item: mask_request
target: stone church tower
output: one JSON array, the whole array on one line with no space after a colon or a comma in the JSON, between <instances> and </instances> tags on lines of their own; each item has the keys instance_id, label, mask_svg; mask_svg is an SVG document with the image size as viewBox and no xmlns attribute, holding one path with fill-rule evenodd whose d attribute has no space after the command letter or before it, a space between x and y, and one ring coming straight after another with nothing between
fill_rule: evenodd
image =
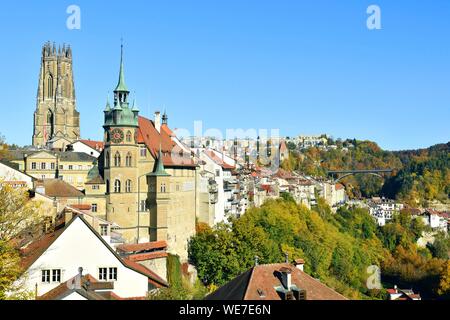
<instances>
[{"instance_id":1,"label":"stone church tower","mask_svg":"<svg viewBox=\"0 0 450 320\"><path fill-rule=\"evenodd\" d=\"M55 44L46 43L43 47L37 97L37 106L34 115L34 130L32 142L35 147L45 147L49 141L63 138L71 142L80 138L79 113L76 109L75 91L72 67L72 51L70 47L65 46L56 48Z\"/></svg>"}]
</instances>

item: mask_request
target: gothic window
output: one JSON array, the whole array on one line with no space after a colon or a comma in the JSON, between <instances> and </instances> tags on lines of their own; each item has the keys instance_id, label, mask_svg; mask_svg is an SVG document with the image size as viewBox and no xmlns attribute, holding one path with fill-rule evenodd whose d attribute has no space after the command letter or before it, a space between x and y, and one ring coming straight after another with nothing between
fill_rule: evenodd
<instances>
[{"instance_id":1,"label":"gothic window","mask_svg":"<svg viewBox=\"0 0 450 320\"><path fill-rule=\"evenodd\" d=\"M116 152L115 156L114 157L114 164L116 167L120 167L121 165L121 157L119 152Z\"/></svg>"},{"instance_id":2,"label":"gothic window","mask_svg":"<svg viewBox=\"0 0 450 320\"><path fill-rule=\"evenodd\" d=\"M132 182L131 180L127 180L126 183L126 191L127 193L131 193L132 192L131 190L132 186Z\"/></svg>"},{"instance_id":3,"label":"gothic window","mask_svg":"<svg viewBox=\"0 0 450 320\"><path fill-rule=\"evenodd\" d=\"M49 74L47 81L47 96L48 98L52 98L53 96L53 77L50 75Z\"/></svg>"},{"instance_id":4,"label":"gothic window","mask_svg":"<svg viewBox=\"0 0 450 320\"><path fill-rule=\"evenodd\" d=\"M126 135L126 140L127 142L131 142L132 140L132 135L131 131L128 131Z\"/></svg>"},{"instance_id":5,"label":"gothic window","mask_svg":"<svg viewBox=\"0 0 450 320\"><path fill-rule=\"evenodd\" d=\"M116 179L114 183L114 192L116 193L120 193L121 191L121 184L120 180Z\"/></svg>"},{"instance_id":6,"label":"gothic window","mask_svg":"<svg viewBox=\"0 0 450 320\"><path fill-rule=\"evenodd\" d=\"M132 157L130 153L128 153L126 157L126 165L127 167L131 167L132 165Z\"/></svg>"},{"instance_id":7,"label":"gothic window","mask_svg":"<svg viewBox=\"0 0 450 320\"><path fill-rule=\"evenodd\" d=\"M106 152L105 160L106 164L107 169L109 166L110 168L110 156L109 152Z\"/></svg>"}]
</instances>

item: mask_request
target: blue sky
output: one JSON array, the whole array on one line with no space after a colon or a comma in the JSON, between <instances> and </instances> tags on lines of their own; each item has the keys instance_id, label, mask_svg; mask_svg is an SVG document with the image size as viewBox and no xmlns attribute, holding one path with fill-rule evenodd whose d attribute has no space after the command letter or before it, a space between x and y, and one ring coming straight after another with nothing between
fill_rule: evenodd
<instances>
[{"instance_id":1,"label":"blue sky","mask_svg":"<svg viewBox=\"0 0 450 320\"><path fill-rule=\"evenodd\" d=\"M86 1L18 1L3 3L0 15L1 41L0 60L2 97L0 123L0 131L10 143L30 144L39 70L41 47L47 40L72 44L78 109L81 113L81 131L84 138L101 139L103 114L106 96L117 84L120 49L120 37L124 37L126 82L131 91L135 91L143 115L150 116L157 109L167 108L170 127L193 130L193 121L202 120L204 128L280 129L281 135L327 133L337 137L375 140L382 147L390 150L424 147L450 140L450 0L380 1L349 0L269 1L256 0ZM366 25L366 8L372 4L380 5L382 15L382 30L367 30ZM81 30L66 29L67 7L76 3L81 9Z\"/></svg>"}]
</instances>

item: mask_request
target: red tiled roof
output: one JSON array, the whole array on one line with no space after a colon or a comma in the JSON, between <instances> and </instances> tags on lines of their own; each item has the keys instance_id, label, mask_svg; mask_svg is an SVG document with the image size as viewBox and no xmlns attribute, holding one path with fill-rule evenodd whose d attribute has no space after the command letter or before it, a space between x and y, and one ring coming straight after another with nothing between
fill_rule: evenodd
<instances>
[{"instance_id":1,"label":"red tiled roof","mask_svg":"<svg viewBox=\"0 0 450 320\"><path fill-rule=\"evenodd\" d=\"M100 151L104 149L104 142L100 141L86 140L78 140L81 142L85 144L93 149Z\"/></svg>"},{"instance_id":2,"label":"red tiled roof","mask_svg":"<svg viewBox=\"0 0 450 320\"><path fill-rule=\"evenodd\" d=\"M341 183L340 185L339 183L335 185L335 189L338 190L346 189L345 188Z\"/></svg>"},{"instance_id":3,"label":"red tiled roof","mask_svg":"<svg viewBox=\"0 0 450 320\"><path fill-rule=\"evenodd\" d=\"M291 272L291 277L292 285L296 285L298 288L306 291L306 300L347 300L347 298L295 267L287 263L258 265L237 277L207 297L208 300L281 300L281 297L275 288L283 286L278 275L282 268L287 269Z\"/></svg>"},{"instance_id":4,"label":"red tiled roof","mask_svg":"<svg viewBox=\"0 0 450 320\"><path fill-rule=\"evenodd\" d=\"M154 252L144 253L138 254L134 254L127 256L128 259L135 262L150 260L169 257L168 256L167 252L161 251L158 251Z\"/></svg>"},{"instance_id":5,"label":"red tiled roof","mask_svg":"<svg viewBox=\"0 0 450 320\"><path fill-rule=\"evenodd\" d=\"M163 154L163 164L166 166L170 166L195 167L195 164L188 153L181 156L180 153L182 151L170 137L171 130L164 124L164 128L158 132L155 127L153 121L140 116L138 119L139 126L138 135L138 142L146 145L150 152L153 158L157 158L160 146Z\"/></svg>"},{"instance_id":6,"label":"red tiled roof","mask_svg":"<svg viewBox=\"0 0 450 320\"><path fill-rule=\"evenodd\" d=\"M38 239L29 244L20 250L21 259L20 262L20 266L24 272L40 257L63 232L65 228L61 228L49 234L45 234Z\"/></svg>"},{"instance_id":7,"label":"red tiled roof","mask_svg":"<svg viewBox=\"0 0 450 320\"><path fill-rule=\"evenodd\" d=\"M87 204L71 204L73 205L69 205L73 208L78 209L76 210L81 210L90 211L91 209L91 205Z\"/></svg>"},{"instance_id":8,"label":"red tiled roof","mask_svg":"<svg viewBox=\"0 0 450 320\"><path fill-rule=\"evenodd\" d=\"M167 242L165 241L154 241L156 242L151 242L136 244L124 244L117 246L117 250L123 252L133 252L146 251L158 249L163 249L167 248Z\"/></svg>"},{"instance_id":9,"label":"red tiled roof","mask_svg":"<svg viewBox=\"0 0 450 320\"><path fill-rule=\"evenodd\" d=\"M222 167L224 169L235 169L235 166L233 166L229 164L224 161L211 150L205 150L205 154L210 158L218 165Z\"/></svg>"},{"instance_id":10,"label":"red tiled roof","mask_svg":"<svg viewBox=\"0 0 450 320\"><path fill-rule=\"evenodd\" d=\"M134 270L146 275L149 279L148 278L149 282L159 288L162 287L166 287L168 286L167 282L160 277L155 273L149 269L144 266L140 264L125 258L126 259L122 259L125 264L125 265Z\"/></svg>"}]
</instances>

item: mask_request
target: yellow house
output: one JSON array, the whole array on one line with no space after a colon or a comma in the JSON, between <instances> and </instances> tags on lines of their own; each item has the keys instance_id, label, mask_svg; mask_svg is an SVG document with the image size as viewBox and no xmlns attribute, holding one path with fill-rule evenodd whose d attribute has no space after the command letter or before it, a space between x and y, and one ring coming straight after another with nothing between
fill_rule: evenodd
<instances>
[{"instance_id":1,"label":"yellow house","mask_svg":"<svg viewBox=\"0 0 450 320\"><path fill-rule=\"evenodd\" d=\"M45 150L39 151L17 150L10 151L11 162L16 163L21 171L39 180L52 179L60 179L80 190L85 189L85 184L88 180L88 172L93 168L96 158L81 152L54 152Z\"/></svg>"}]
</instances>

